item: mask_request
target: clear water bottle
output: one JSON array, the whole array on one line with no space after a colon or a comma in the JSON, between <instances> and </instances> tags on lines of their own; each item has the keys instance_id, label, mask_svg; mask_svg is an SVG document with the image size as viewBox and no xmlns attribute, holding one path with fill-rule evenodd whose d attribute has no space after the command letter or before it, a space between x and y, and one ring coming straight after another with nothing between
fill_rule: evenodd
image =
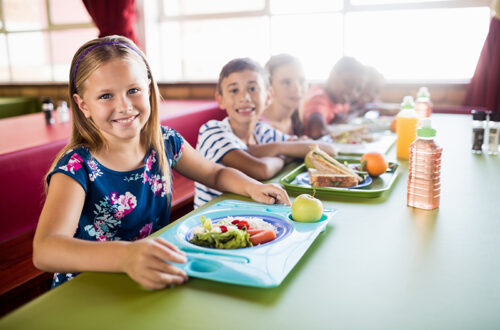
<instances>
[{"instance_id":1,"label":"clear water bottle","mask_svg":"<svg viewBox=\"0 0 500 330\"><path fill-rule=\"evenodd\" d=\"M57 118L58 123L62 123L70 121L69 120L69 111L67 105L68 104L64 101L60 101L56 110Z\"/></svg>"},{"instance_id":2,"label":"clear water bottle","mask_svg":"<svg viewBox=\"0 0 500 330\"><path fill-rule=\"evenodd\" d=\"M422 125L417 131L417 138L410 146L409 169L409 173L407 193L407 205L422 209L431 210L439 207L440 199L440 174L442 149L435 141L436 130L432 128L430 118L423 118Z\"/></svg>"},{"instance_id":3,"label":"clear water bottle","mask_svg":"<svg viewBox=\"0 0 500 330\"><path fill-rule=\"evenodd\" d=\"M417 113L421 118L425 118L430 116L432 112L432 104L429 91L427 87L420 87L420 88L417 94L416 99L415 109Z\"/></svg>"}]
</instances>

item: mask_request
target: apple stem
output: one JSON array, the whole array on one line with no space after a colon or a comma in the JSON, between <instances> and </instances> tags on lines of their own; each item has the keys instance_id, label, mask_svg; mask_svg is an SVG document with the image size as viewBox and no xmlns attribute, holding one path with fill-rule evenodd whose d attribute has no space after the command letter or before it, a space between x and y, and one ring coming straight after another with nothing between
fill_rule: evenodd
<instances>
[{"instance_id":1,"label":"apple stem","mask_svg":"<svg viewBox=\"0 0 500 330\"><path fill-rule=\"evenodd\" d=\"M312 196L314 199L316 192L315 186L311 187L313 188L313 194Z\"/></svg>"}]
</instances>

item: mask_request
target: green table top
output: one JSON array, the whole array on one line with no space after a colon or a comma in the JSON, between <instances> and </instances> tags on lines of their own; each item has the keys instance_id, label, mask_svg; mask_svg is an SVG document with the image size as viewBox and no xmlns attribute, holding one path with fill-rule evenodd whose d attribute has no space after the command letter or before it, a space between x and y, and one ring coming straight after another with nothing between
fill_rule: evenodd
<instances>
[{"instance_id":1,"label":"green table top","mask_svg":"<svg viewBox=\"0 0 500 330\"><path fill-rule=\"evenodd\" d=\"M470 117L461 115L432 115L433 124L438 130L437 139L444 148L441 179L442 191L440 208L432 212L406 207L408 163L401 160L400 173L391 190L376 198L354 198L338 196L323 200L325 206L340 210L280 286L272 289L260 289L214 282L192 278L184 285L155 292L147 291L122 274L85 273L56 289L43 295L0 320L0 329L92 329L326 329L500 329L500 257L500 213L498 209L500 177L500 156L472 155L470 149L471 136ZM290 164L280 175L285 174L297 164ZM239 197L227 193L218 199ZM393 160L394 150L390 150L388 159Z\"/></svg>"}]
</instances>

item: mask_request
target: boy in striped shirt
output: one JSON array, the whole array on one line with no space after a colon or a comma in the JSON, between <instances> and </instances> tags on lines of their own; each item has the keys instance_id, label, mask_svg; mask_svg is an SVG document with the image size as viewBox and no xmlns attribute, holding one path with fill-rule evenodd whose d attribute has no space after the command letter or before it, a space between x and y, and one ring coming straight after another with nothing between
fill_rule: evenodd
<instances>
[{"instance_id":1,"label":"boy in striped shirt","mask_svg":"<svg viewBox=\"0 0 500 330\"><path fill-rule=\"evenodd\" d=\"M266 180L271 178L281 170L286 162L294 158L303 158L309 150L309 146L313 144L319 144L320 148L332 155L336 155L332 145L311 140L299 140L271 127L266 123L260 120L268 99L268 81L266 72L258 63L248 58L238 58L227 63L223 68L220 74L215 95L221 109L227 112L227 117L221 121L212 120L201 126L199 133L196 149L205 157L211 160L239 170L251 177L258 180ZM195 208L221 194L222 193L195 182L195 198L194 202Z\"/></svg>"}]
</instances>

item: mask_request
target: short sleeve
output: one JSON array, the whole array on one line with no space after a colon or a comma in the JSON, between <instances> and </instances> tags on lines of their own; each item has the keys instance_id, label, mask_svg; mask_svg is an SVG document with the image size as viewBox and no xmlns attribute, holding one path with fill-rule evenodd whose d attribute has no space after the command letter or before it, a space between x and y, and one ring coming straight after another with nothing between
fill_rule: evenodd
<instances>
[{"instance_id":1,"label":"short sleeve","mask_svg":"<svg viewBox=\"0 0 500 330\"><path fill-rule=\"evenodd\" d=\"M88 160L89 153L86 148L80 147L80 148L69 150L57 163L53 170L48 174L47 179L47 184L50 185L50 181L53 174L58 173L62 173L72 178L78 182L83 188L86 193L87 193L89 181L89 173L84 163Z\"/></svg>"},{"instance_id":2,"label":"short sleeve","mask_svg":"<svg viewBox=\"0 0 500 330\"><path fill-rule=\"evenodd\" d=\"M184 138L175 130L166 126L162 126L162 130L165 148L169 162L170 167L173 167L178 161L181 157L184 146Z\"/></svg>"},{"instance_id":3,"label":"short sleeve","mask_svg":"<svg viewBox=\"0 0 500 330\"><path fill-rule=\"evenodd\" d=\"M332 103L327 94L324 90L320 89L314 92L310 97L306 99L303 106L304 116L304 121L307 123L310 116L314 113L319 113L323 115L327 123L331 122L335 116L334 104Z\"/></svg>"},{"instance_id":4,"label":"short sleeve","mask_svg":"<svg viewBox=\"0 0 500 330\"><path fill-rule=\"evenodd\" d=\"M274 128L265 122L259 121L257 124L254 132L258 142L258 144L264 144L276 142L283 142L287 141L290 137L289 135L281 131Z\"/></svg>"},{"instance_id":5,"label":"short sleeve","mask_svg":"<svg viewBox=\"0 0 500 330\"><path fill-rule=\"evenodd\" d=\"M247 150L246 146L242 141L238 139L230 129L229 123L224 121L211 120L200 127L197 146L196 147L197 151L201 153L204 157L218 163L228 152L234 150Z\"/></svg>"}]
</instances>

